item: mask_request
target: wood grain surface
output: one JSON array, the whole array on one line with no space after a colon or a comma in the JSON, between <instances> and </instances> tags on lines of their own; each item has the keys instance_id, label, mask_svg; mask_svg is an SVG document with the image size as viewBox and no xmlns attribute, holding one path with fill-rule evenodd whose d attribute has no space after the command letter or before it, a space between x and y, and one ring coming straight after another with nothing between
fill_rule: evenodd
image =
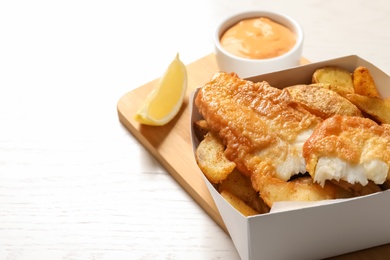
<instances>
[{"instance_id":1,"label":"wood grain surface","mask_svg":"<svg viewBox=\"0 0 390 260\"><path fill-rule=\"evenodd\" d=\"M156 86L158 79L152 81L126 94L119 100L117 108L120 121L124 124L129 131L143 144L169 172L176 180L194 199L225 231L227 231L222 219L208 190L200 174L193 156L190 132L190 111L188 98L191 92L209 79L218 70L213 53L187 66L188 82L187 95L181 110L176 118L165 126L158 127L142 125L135 121L133 117L151 90Z\"/></svg>"},{"instance_id":2,"label":"wood grain surface","mask_svg":"<svg viewBox=\"0 0 390 260\"><path fill-rule=\"evenodd\" d=\"M186 98L181 110L176 118L167 125L158 127L142 125L134 120L134 115L152 89L156 86L158 79L155 79L123 95L119 100L117 106L118 116L120 121L139 141L167 170L173 177L186 191L224 231L228 233L227 229L205 184L200 174L193 155L190 132L190 116L189 97L191 92L209 80L214 73L218 70L214 54L210 54L188 65L187 64L188 80L188 86ZM386 259L390 254L390 244L388 244L351 253L331 258L343 260L350 259ZM304 64L310 62L303 57L300 63Z\"/></svg>"}]
</instances>

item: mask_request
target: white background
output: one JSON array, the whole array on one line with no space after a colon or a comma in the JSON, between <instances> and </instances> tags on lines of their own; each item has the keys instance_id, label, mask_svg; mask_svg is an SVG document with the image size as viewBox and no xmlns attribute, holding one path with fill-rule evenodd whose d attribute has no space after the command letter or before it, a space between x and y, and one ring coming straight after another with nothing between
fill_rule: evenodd
<instances>
[{"instance_id":1,"label":"white background","mask_svg":"<svg viewBox=\"0 0 390 260\"><path fill-rule=\"evenodd\" d=\"M66 1L0 1L0 259L179 259L240 259L231 240L120 123L117 116L116 105L122 95L160 76L179 51L182 62L188 64L213 52L212 35L216 23L227 15L243 10L267 9L281 11L295 18L305 30L304 56L312 62L356 53L390 74L389 42L390 2L385 0L359 1L318 0L240 1L207 0L185 1L181 0L105 1L70 0Z\"/></svg>"}]
</instances>

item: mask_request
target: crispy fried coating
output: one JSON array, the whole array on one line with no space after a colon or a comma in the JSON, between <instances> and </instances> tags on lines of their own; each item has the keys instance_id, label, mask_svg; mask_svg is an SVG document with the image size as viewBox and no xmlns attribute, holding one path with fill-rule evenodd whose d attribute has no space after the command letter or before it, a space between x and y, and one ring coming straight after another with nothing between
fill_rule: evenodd
<instances>
[{"instance_id":1,"label":"crispy fried coating","mask_svg":"<svg viewBox=\"0 0 390 260\"><path fill-rule=\"evenodd\" d=\"M235 74L220 72L214 75L211 80L200 89L195 99L195 104L206 121L210 131L218 135L226 146L225 154L227 158L235 163L238 170L251 177L253 187L259 192L263 200L271 207L275 201L298 199L306 200L310 197L315 200L337 198L346 196L344 189L341 193L339 188L331 184L322 187L315 183L288 182L291 176L305 171L305 164L302 154L302 145L310 135L315 126L319 124L322 120L309 112L293 100L289 93L273 87L266 82L255 83L241 79ZM284 195L279 197L269 190L284 190ZM297 193L302 186L306 196L302 196Z\"/></svg>"},{"instance_id":2,"label":"crispy fried coating","mask_svg":"<svg viewBox=\"0 0 390 260\"><path fill-rule=\"evenodd\" d=\"M302 142L296 143L302 135L307 136L321 120L304 109L292 100L288 92L272 87L266 82L255 83L241 79L237 75L220 72L215 74L213 78L201 88L195 100L196 105L206 121L209 129L221 138L226 146L225 154L229 160L236 162L238 168L244 173L251 174L242 157L251 154L253 164L257 164L256 161L265 160L275 169L275 174L282 179L287 180L293 175L305 169L305 165L301 152Z\"/></svg>"},{"instance_id":3,"label":"crispy fried coating","mask_svg":"<svg viewBox=\"0 0 390 260\"><path fill-rule=\"evenodd\" d=\"M303 154L307 164L307 170L314 180L322 184L327 180L342 180L352 184L359 183L364 186L370 180L377 184L382 184L385 180L390 178L389 166L390 164L390 127L387 125L380 125L368 118L341 116L337 115L326 120L317 126L312 135L306 142L303 147Z\"/></svg>"}]
</instances>

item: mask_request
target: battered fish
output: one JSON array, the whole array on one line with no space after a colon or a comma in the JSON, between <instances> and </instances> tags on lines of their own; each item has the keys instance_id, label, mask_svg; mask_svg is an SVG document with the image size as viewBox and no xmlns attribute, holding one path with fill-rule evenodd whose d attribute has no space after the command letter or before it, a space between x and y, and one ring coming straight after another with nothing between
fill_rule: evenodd
<instances>
[{"instance_id":1,"label":"battered fish","mask_svg":"<svg viewBox=\"0 0 390 260\"><path fill-rule=\"evenodd\" d=\"M307 170L315 181L323 185L326 180L345 181L351 184L357 183L365 186L371 181L377 184L381 184L390 179L389 164L390 166L390 126L385 124L379 125L375 122L367 118L342 116L336 115L324 121L317 127L312 135L304 145L303 152L307 165Z\"/></svg>"},{"instance_id":2,"label":"battered fish","mask_svg":"<svg viewBox=\"0 0 390 260\"><path fill-rule=\"evenodd\" d=\"M225 154L227 158L235 163L238 170L251 177L253 187L257 190L264 201L271 207L275 201L290 200L319 200L350 196L351 195L330 182L322 187L318 184L311 182L288 181L293 175L306 172L306 165L302 153L302 146L314 129L322 120L315 116L293 101L289 93L271 86L266 82L255 83L241 79L234 73L219 72L214 75L211 80L200 89L195 101L200 113L207 122L211 132L217 134L223 141L226 146Z\"/></svg>"}]
</instances>

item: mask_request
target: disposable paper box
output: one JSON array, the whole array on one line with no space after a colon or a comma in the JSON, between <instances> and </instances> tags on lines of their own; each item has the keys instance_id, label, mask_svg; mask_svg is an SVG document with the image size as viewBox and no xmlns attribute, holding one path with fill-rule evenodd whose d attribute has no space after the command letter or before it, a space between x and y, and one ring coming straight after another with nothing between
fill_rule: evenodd
<instances>
[{"instance_id":1,"label":"disposable paper box","mask_svg":"<svg viewBox=\"0 0 390 260\"><path fill-rule=\"evenodd\" d=\"M380 245L390 243L390 190L352 199L327 201L323 204L317 205L302 203L301 207L249 217L244 216L223 199L210 182L204 177L203 173L199 170L214 200L236 248L242 259L273 259L319 259L338 255ZM382 97L390 97L390 77L369 62L354 55L314 63L272 73L256 76L248 79L255 82L266 80L273 86L284 87L296 84L310 83L313 72L318 68L326 66L338 66L352 71L360 65L367 67L370 71L376 83ZM193 93L191 123L201 118L193 102L196 93ZM199 143L192 131L192 139L194 151Z\"/></svg>"}]
</instances>

